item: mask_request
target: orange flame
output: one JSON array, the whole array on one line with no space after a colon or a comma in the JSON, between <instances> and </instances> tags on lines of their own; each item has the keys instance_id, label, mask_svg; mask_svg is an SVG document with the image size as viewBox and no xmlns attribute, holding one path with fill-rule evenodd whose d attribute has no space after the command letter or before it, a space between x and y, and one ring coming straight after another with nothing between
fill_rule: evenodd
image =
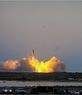
<instances>
[{"instance_id":1,"label":"orange flame","mask_svg":"<svg viewBox=\"0 0 82 95\"><path fill-rule=\"evenodd\" d=\"M62 63L62 62L55 57L53 57L49 60L44 62L45 61L40 61L37 59L36 58L34 54L34 50L33 49L32 55L26 58L24 58L21 60L8 60L3 63L3 68L7 69L8 70L17 70L19 66L20 67L24 66L26 68L27 65L27 69L29 65L33 71L34 72L38 72L38 73L42 72L43 73L56 72L64 72L65 68L64 69L65 65L63 64ZM24 64L21 64L22 63Z\"/></svg>"},{"instance_id":2,"label":"orange flame","mask_svg":"<svg viewBox=\"0 0 82 95\"><path fill-rule=\"evenodd\" d=\"M3 65L4 67L5 68L10 70L14 70L19 66L18 61L8 60L6 62L5 61Z\"/></svg>"},{"instance_id":3,"label":"orange flame","mask_svg":"<svg viewBox=\"0 0 82 95\"><path fill-rule=\"evenodd\" d=\"M47 72L46 73L50 72L54 72L56 69L57 65L60 61L55 57L53 57L49 60L45 62L43 61L40 62L39 60L35 58L34 53L33 51L32 56L28 57L28 64L30 65L34 72L45 72L43 73Z\"/></svg>"}]
</instances>

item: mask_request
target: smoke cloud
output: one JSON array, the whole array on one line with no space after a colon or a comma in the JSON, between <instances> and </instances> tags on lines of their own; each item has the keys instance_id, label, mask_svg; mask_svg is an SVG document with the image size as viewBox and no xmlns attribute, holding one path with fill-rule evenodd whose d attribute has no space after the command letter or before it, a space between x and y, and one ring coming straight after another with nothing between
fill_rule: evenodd
<instances>
[{"instance_id":1,"label":"smoke cloud","mask_svg":"<svg viewBox=\"0 0 82 95\"><path fill-rule=\"evenodd\" d=\"M24 58L17 60L19 59L15 60L7 60L3 62L0 62L0 71L26 71L33 72L31 71L36 72L40 72L38 73L43 72L47 72L45 73L52 72L65 72L65 64L58 59L59 58L53 57L49 60L44 62L45 61L40 61L36 58L34 54L34 50L33 49L32 55L27 57L28 58Z\"/></svg>"}]
</instances>

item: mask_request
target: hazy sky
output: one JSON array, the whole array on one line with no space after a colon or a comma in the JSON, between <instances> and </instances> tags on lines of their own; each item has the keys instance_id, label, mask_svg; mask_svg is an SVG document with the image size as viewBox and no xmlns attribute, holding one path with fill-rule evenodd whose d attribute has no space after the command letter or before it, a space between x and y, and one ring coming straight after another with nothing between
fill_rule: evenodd
<instances>
[{"instance_id":1,"label":"hazy sky","mask_svg":"<svg viewBox=\"0 0 82 95\"><path fill-rule=\"evenodd\" d=\"M21 58L27 56L31 54L32 49L35 49L36 56L41 60L47 60L53 56L55 55L61 60L63 60L66 65L67 69L67 71L73 71L77 72L81 71L82 73L82 3L81 1L77 2L28 2L30 1L24 2L1 2L0 0L0 58L1 62L3 60L10 59Z\"/></svg>"}]
</instances>

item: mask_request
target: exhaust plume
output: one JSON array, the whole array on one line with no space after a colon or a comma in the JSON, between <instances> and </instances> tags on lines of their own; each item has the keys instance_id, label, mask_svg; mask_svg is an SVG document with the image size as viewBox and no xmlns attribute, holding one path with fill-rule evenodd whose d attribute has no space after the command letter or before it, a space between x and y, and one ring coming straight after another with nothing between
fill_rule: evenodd
<instances>
[{"instance_id":1,"label":"exhaust plume","mask_svg":"<svg viewBox=\"0 0 82 95\"><path fill-rule=\"evenodd\" d=\"M60 62L60 60L57 59L56 57L53 57L49 60L45 62L44 61L39 61L38 59L35 58L35 56L34 56L34 51L32 52L32 56L28 57L28 63L31 67L33 71L33 72L39 72L40 73L40 72L44 72L45 73L46 72L46 73L49 73L49 72L55 72L58 71L59 68L59 71L64 72L64 68L62 69L61 66L64 67L63 63L62 62ZM59 64L61 64L61 66ZM60 69L59 66L60 66ZM58 68L58 69L57 69Z\"/></svg>"},{"instance_id":2,"label":"exhaust plume","mask_svg":"<svg viewBox=\"0 0 82 95\"><path fill-rule=\"evenodd\" d=\"M4 62L1 62L0 66L0 70L5 71L5 70L8 71L31 71L41 73L42 71L42 73L57 72L65 72L65 64L58 59L59 58L53 57L49 60L47 61L40 61L35 57L34 50L32 51L32 55L27 57L28 58L23 58L19 60L8 60Z\"/></svg>"},{"instance_id":3,"label":"exhaust plume","mask_svg":"<svg viewBox=\"0 0 82 95\"><path fill-rule=\"evenodd\" d=\"M20 65L17 60L8 60L4 62L3 65L4 68L10 70L14 70L20 66Z\"/></svg>"}]
</instances>

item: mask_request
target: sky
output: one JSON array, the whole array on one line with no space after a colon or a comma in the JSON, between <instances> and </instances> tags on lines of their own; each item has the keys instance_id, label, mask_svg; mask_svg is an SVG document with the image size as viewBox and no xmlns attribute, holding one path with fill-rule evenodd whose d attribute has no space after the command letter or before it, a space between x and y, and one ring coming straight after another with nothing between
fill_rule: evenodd
<instances>
[{"instance_id":1,"label":"sky","mask_svg":"<svg viewBox=\"0 0 82 95\"><path fill-rule=\"evenodd\" d=\"M82 0L0 0L1 1L82 1Z\"/></svg>"},{"instance_id":2,"label":"sky","mask_svg":"<svg viewBox=\"0 0 82 95\"><path fill-rule=\"evenodd\" d=\"M35 54L38 59L41 60L47 60L51 58L52 56L56 56L66 64L66 71L69 72L82 72L82 1L76 1L78 2L72 1L67 2L61 1L60 2L54 1L49 1L51 2L43 1L39 2L39 1L17 1L11 1L13 2L7 1L0 1L0 60L3 61L9 59L19 59L23 57L26 57L30 55L33 49L35 50Z\"/></svg>"}]
</instances>

